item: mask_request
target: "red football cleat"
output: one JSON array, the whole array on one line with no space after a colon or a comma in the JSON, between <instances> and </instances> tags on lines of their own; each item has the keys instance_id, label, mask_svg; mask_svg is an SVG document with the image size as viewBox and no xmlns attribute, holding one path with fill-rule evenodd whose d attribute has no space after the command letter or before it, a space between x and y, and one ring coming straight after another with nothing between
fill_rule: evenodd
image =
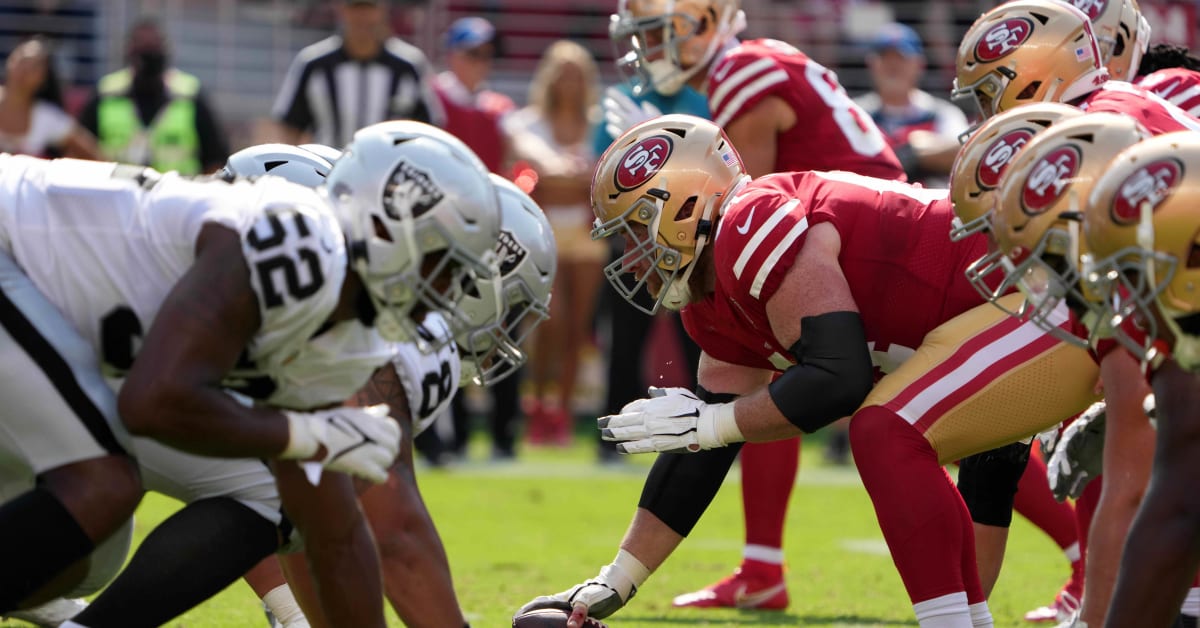
<instances>
[{"instance_id":1,"label":"red football cleat","mask_svg":"<svg viewBox=\"0 0 1200 628\"><path fill-rule=\"evenodd\" d=\"M764 610L783 610L789 605L789 599L781 568L777 566L756 569L744 562L732 575L699 591L683 594L674 598L672 606L679 607L704 608L734 608Z\"/></svg>"},{"instance_id":2,"label":"red football cleat","mask_svg":"<svg viewBox=\"0 0 1200 628\"><path fill-rule=\"evenodd\" d=\"M1080 608L1083 591L1084 573L1077 560L1073 565L1074 569L1071 577L1056 596L1053 602L1049 605L1032 610L1025 614L1024 620L1028 622L1053 622L1060 623L1066 621Z\"/></svg>"}]
</instances>

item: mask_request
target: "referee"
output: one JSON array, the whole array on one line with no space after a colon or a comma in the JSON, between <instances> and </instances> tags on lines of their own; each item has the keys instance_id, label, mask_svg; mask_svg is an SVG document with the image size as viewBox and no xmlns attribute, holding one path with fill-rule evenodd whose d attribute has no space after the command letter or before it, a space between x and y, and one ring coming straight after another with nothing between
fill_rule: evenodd
<instances>
[{"instance_id":1,"label":"referee","mask_svg":"<svg viewBox=\"0 0 1200 628\"><path fill-rule=\"evenodd\" d=\"M338 7L341 32L309 46L299 52L286 75L272 111L281 142L300 144L309 135L312 142L338 147L346 145L357 129L383 121L397 119L410 119L441 125L441 109L430 83L432 75L427 59L421 51L391 34L387 29L389 14L386 0L341 0Z\"/></svg>"}]
</instances>

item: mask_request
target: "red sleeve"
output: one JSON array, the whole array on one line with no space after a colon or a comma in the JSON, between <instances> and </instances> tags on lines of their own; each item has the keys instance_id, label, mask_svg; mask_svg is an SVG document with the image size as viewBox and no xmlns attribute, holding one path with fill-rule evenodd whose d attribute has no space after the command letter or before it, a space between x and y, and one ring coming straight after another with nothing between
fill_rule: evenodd
<instances>
[{"instance_id":1,"label":"red sleeve","mask_svg":"<svg viewBox=\"0 0 1200 628\"><path fill-rule=\"evenodd\" d=\"M773 57L765 47L751 41L732 50L714 67L709 79L709 104L713 121L722 128L753 108L765 98L787 87L790 82L789 73L777 59Z\"/></svg>"}]
</instances>

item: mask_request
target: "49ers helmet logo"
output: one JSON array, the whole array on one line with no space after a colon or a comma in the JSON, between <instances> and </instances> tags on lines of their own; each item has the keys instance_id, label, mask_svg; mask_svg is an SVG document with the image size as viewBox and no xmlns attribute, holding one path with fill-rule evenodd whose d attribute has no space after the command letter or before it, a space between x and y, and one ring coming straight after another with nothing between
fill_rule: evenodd
<instances>
[{"instance_id":1,"label":"49ers helmet logo","mask_svg":"<svg viewBox=\"0 0 1200 628\"><path fill-rule=\"evenodd\" d=\"M1071 4L1087 15L1089 19L1094 21L1104 12L1108 4L1108 0L1070 0Z\"/></svg>"},{"instance_id":2,"label":"49ers helmet logo","mask_svg":"<svg viewBox=\"0 0 1200 628\"><path fill-rule=\"evenodd\" d=\"M1010 18L994 25L986 31L975 46L974 55L978 61L986 63L994 61L1007 55L1029 38L1033 30L1033 22L1025 18Z\"/></svg>"},{"instance_id":3,"label":"49ers helmet logo","mask_svg":"<svg viewBox=\"0 0 1200 628\"><path fill-rule=\"evenodd\" d=\"M1035 163L1027 176L1021 198L1022 208L1028 214L1033 215L1040 214L1048 210L1062 195L1079 169L1081 154L1074 145L1064 145L1049 152Z\"/></svg>"},{"instance_id":4,"label":"49ers helmet logo","mask_svg":"<svg viewBox=\"0 0 1200 628\"><path fill-rule=\"evenodd\" d=\"M1175 159L1163 159L1143 166L1127 177L1118 188L1114 198L1111 212L1114 223L1127 225L1137 223L1140 218L1143 204L1149 204L1152 211L1165 200L1183 178L1183 166Z\"/></svg>"},{"instance_id":5,"label":"49ers helmet logo","mask_svg":"<svg viewBox=\"0 0 1200 628\"><path fill-rule=\"evenodd\" d=\"M1021 128L1009 132L998 139L988 146L980 160L977 172L977 181L983 189L995 189L999 184L1000 178L1016 153L1033 137L1033 133L1030 129Z\"/></svg>"},{"instance_id":6,"label":"49ers helmet logo","mask_svg":"<svg viewBox=\"0 0 1200 628\"><path fill-rule=\"evenodd\" d=\"M642 140L630 147L620 159L614 174L614 182L619 191L626 192L640 187L653 177L662 167L670 156L673 150L673 143L670 137L665 135L657 135Z\"/></svg>"}]
</instances>

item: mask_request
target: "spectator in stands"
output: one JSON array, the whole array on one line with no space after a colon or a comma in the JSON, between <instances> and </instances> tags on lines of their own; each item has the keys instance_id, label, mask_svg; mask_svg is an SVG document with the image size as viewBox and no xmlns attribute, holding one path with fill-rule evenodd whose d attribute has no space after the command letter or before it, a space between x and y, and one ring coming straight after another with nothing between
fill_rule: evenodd
<instances>
[{"instance_id":1,"label":"spectator in stands","mask_svg":"<svg viewBox=\"0 0 1200 628\"><path fill-rule=\"evenodd\" d=\"M868 112L885 135L904 168L909 180L923 182L930 187L946 187L953 159L959 147L957 137L969 127L964 113L950 102L933 96L918 88L927 64L921 39L914 29L899 23L891 23L884 26L871 41L866 60L875 91L858 98L858 103Z\"/></svg>"},{"instance_id":2,"label":"spectator in stands","mask_svg":"<svg viewBox=\"0 0 1200 628\"><path fill-rule=\"evenodd\" d=\"M500 43L496 30L490 22L480 17L463 17L452 23L443 37L447 70L437 75L434 82L434 88L445 115L445 129L465 142L493 173L504 175L508 164L509 143L501 123L502 118L516 108L510 97L484 88ZM520 371L488 387L492 402L489 418L493 460L508 460L515 457L516 423L519 407L519 388L522 373ZM450 446L460 457L464 456L470 431L470 418L464 403L465 395L456 395L452 404L454 439ZM437 461L436 442L440 434L435 430L426 430L417 440L418 448L432 461Z\"/></svg>"},{"instance_id":3,"label":"spectator in stands","mask_svg":"<svg viewBox=\"0 0 1200 628\"><path fill-rule=\"evenodd\" d=\"M511 138L514 158L527 161L539 177L531 196L544 208L557 240L559 256L550 317L539 329L530 366L535 398L529 406L529 435L530 442L564 444L570 440L572 400L582 353L592 344L591 327L603 263L608 257L607 244L590 240L592 217L589 199L590 182L595 159L590 133L593 123L598 121L598 70L594 58L584 47L567 39L553 43L541 57L529 89L529 105L505 118L505 126ZM554 397L547 395L553 382L556 386Z\"/></svg>"},{"instance_id":4,"label":"spectator in stands","mask_svg":"<svg viewBox=\"0 0 1200 628\"><path fill-rule=\"evenodd\" d=\"M223 165L228 156L228 144L213 112L203 95L199 80L194 76L169 65L168 43L160 23L147 17L135 23L128 34L126 53L128 66L101 78L96 92L80 114L80 123L97 137L105 158L126 163L145 165L161 171L174 170L188 175L214 171Z\"/></svg>"},{"instance_id":5,"label":"spectator in stands","mask_svg":"<svg viewBox=\"0 0 1200 628\"><path fill-rule=\"evenodd\" d=\"M307 138L316 143L338 147L346 145L358 129L384 120L409 119L441 125L443 119L431 85L431 71L424 53L391 34L387 27L389 8L387 0L341 0L337 6L342 31L305 48L298 53L285 77L272 112L276 128L274 140L297 145Z\"/></svg>"},{"instance_id":6,"label":"spectator in stands","mask_svg":"<svg viewBox=\"0 0 1200 628\"><path fill-rule=\"evenodd\" d=\"M37 36L24 40L8 56L5 66L5 84L0 90L0 152L19 153L42 157L60 155L88 159L100 159L100 154L94 136L80 126L62 108L61 89L53 68L53 62L48 41L41 37Z\"/></svg>"}]
</instances>

